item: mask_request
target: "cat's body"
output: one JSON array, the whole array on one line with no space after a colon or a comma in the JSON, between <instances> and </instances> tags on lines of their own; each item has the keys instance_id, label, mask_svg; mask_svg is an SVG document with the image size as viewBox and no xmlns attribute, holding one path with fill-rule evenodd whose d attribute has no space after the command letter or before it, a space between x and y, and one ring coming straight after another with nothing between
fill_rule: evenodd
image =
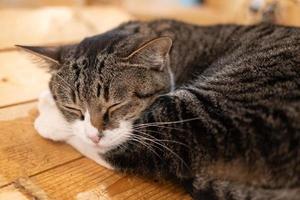
<instances>
[{"instance_id":1,"label":"cat's body","mask_svg":"<svg viewBox=\"0 0 300 200\"><path fill-rule=\"evenodd\" d=\"M112 123L112 128L104 129L102 137L96 143L103 146L102 151L92 143L76 141L71 143L69 138L75 137L73 132L80 129L80 121L73 118L61 108L53 107L61 115L58 122L66 118L66 123L72 123L72 133L68 132L68 136L58 140L66 140L86 155L90 153L84 151L89 148L95 153L89 157L100 163L117 170L166 179L170 178L183 184L195 199L300 199L300 29L296 28L264 24L250 26L224 25L201 27L168 20L149 22L132 22L121 26L107 33L84 40L80 45L66 48L72 58L66 56L68 63L61 61L57 65L63 64L53 76L50 88L58 107L64 102L69 102L59 89L63 83L65 91L77 89L73 99L81 98L81 107L94 105L94 94L105 95L105 85L123 76L118 82L122 85L139 84L139 80L145 80L145 84L142 88L157 94L152 98L135 104L140 106L140 111L133 117L124 117L119 120L119 125ZM134 72L135 76L130 76L117 67L124 67L124 58L127 65L147 68L142 71ZM82 65L80 72L69 75L71 70L76 70L72 64L75 58L80 61L88 59L88 66ZM91 118L91 129L103 126L94 121L93 106L84 116L84 121ZM40 117L36 125L39 132L45 132L41 121L46 121L46 117ZM105 149L105 140L114 140L114 137L122 139ZM116 92L106 89L107 103ZM95 84L96 79L101 79L101 93ZM134 113L133 100L127 101L132 103L126 109ZM145 75L147 69L154 66L156 71ZM142 94L137 95L140 99L148 98L148 94ZM65 79L58 84L57 73ZM122 94L122 89L118 88L114 90ZM176 86L175 90L171 92L174 81ZM122 109L113 115L121 115ZM44 133L47 138L57 140ZM81 144L89 146L80 149ZM137 75L143 78L135 80ZM114 57L121 58L122 62ZM165 36L171 39L172 43Z\"/></svg>"}]
</instances>

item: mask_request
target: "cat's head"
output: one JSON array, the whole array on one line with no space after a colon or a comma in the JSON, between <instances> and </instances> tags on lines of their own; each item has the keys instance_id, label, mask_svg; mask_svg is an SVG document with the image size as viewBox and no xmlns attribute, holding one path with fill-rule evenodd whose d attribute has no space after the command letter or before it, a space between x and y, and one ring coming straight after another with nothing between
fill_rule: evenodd
<instances>
[{"instance_id":1,"label":"cat's head","mask_svg":"<svg viewBox=\"0 0 300 200\"><path fill-rule=\"evenodd\" d=\"M161 37L142 42L140 40L124 39L118 36L108 36L104 34L86 39L78 44L66 46L52 47L35 47L21 46L26 50L42 58L49 66L52 76L49 85L50 90L57 106L65 118L73 128L74 133L80 137L87 143L103 148L110 149L124 142L132 133L132 122L137 119L140 115L154 100L158 96L171 90L172 84L172 77L169 65L169 53L172 43L171 39L167 37Z\"/></svg>"}]
</instances>

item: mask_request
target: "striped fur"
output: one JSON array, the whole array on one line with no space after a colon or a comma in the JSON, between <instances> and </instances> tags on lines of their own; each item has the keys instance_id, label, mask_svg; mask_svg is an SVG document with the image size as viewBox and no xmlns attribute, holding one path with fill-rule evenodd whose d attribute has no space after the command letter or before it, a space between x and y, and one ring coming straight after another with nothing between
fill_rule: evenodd
<instances>
[{"instance_id":1,"label":"striped fur","mask_svg":"<svg viewBox=\"0 0 300 200\"><path fill-rule=\"evenodd\" d=\"M266 24L251 26L240 26L232 25L205 27L196 27L174 22L170 22L175 24L171 31L174 43L171 54L171 64L175 73L177 85L177 90L158 98L154 104L136 122L136 134L148 138L143 141L152 147L151 151L143 145L129 142L126 149L122 148L114 150L107 155L107 159L121 170L151 176L175 179L184 185L192 195L194 199L206 199L210 200L233 199L300 199L300 42L300 30L296 28L285 27ZM163 22L150 22L150 26L154 24Z\"/></svg>"},{"instance_id":2,"label":"striped fur","mask_svg":"<svg viewBox=\"0 0 300 200\"><path fill-rule=\"evenodd\" d=\"M103 102L109 102L117 96L128 96L132 88L139 88L138 98L118 113L115 122L122 118L129 118L133 120L134 137L123 144L101 156L117 170L160 179L170 179L183 185L194 199L217 200L260 200L264 199L291 200L300 200L300 45L300 29L270 24L261 24L249 26L233 25L198 26L170 20L158 20L147 22L129 22L103 34L85 39L79 44L61 48L61 55L53 68L54 72L50 84L50 88L59 108L67 120L71 121L79 117L67 111L61 105L67 103L72 103L81 108L87 105L90 110L97 110L99 105L99 98L104 98ZM161 37L168 37L174 42L166 60L154 59L146 54L140 57L151 62L169 64L173 73L176 86L175 91L170 91L170 77L166 68L161 73L148 70L150 63L130 63L118 58L131 57L131 53L149 41ZM146 91L158 91L151 100L143 101L137 99L147 95L140 92ZM115 86L112 83L115 77L122 77ZM135 113L134 118L127 117L130 113Z\"/></svg>"}]
</instances>

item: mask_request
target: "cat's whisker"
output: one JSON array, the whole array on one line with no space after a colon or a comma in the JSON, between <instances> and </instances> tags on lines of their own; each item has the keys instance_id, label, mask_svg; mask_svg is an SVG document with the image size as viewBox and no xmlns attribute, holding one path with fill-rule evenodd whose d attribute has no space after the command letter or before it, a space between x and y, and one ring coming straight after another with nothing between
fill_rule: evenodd
<instances>
[{"instance_id":1,"label":"cat's whisker","mask_svg":"<svg viewBox=\"0 0 300 200\"><path fill-rule=\"evenodd\" d=\"M149 150L159 158L162 160L163 160L161 157L161 155L160 157L152 147L147 145L147 143L140 140L140 138L133 136L130 138L129 139L129 140L134 141L135 141L146 147L146 149L148 149ZM135 143L130 143L133 144Z\"/></svg>"},{"instance_id":2,"label":"cat's whisker","mask_svg":"<svg viewBox=\"0 0 300 200\"><path fill-rule=\"evenodd\" d=\"M142 132L138 130L134 129L136 131L140 133L148 136L154 139L155 141L168 142L181 145L186 147L189 148L189 146L183 143L176 141L164 139L158 139L153 136L148 134L144 132ZM156 133L161 134L160 132L147 130L148 133L148 131Z\"/></svg>"},{"instance_id":3,"label":"cat's whisker","mask_svg":"<svg viewBox=\"0 0 300 200\"><path fill-rule=\"evenodd\" d=\"M147 140L154 143L154 144L158 145L163 148L170 152L172 154L184 164L187 168L188 170L189 168L187 164L180 156L165 145L159 142L155 141L154 140L143 136L138 136L145 140Z\"/></svg>"},{"instance_id":4,"label":"cat's whisker","mask_svg":"<svg viewBox=\"0 0 300 200\"><path fill-rule=\"evenodd\" d=\"M177 130L183 132L187 131L185 130L180 128L167 126L159 125L153 125L155 124L151 125L143 124L143 126L134 126L134 128L139 129L143 129L149 127L155 127L169 129Z\"/></svg>"},{"instance_id":5,"label":"cat's whisker","mask_svg":"<svg viewBox=\"0 0 300 200\"><path fill-rule=\"evenodd\" d=\"M157 153L156 152L152 147L147 146L148 143L143 143L141 144L147 148L145 149L147 149L160 159L163 163L164 162L163 158ZM134 145L137 146L136 143L133 142L136 142L140 143L140 141L138 140L130 140L129 143Z\"/></svg>"},{"instance_id":6,"label":"cat's whisker","mask_svg":"<svg viewBox=\"0 0 300 200\"><path fill-rule=\"evenodd\" d=\"M180 160L183 165L185 165L186 168L189 169L189 167L185 161L176 153L169 148L165 145L161 144L161 143L150 139L145 137L142 138L146 140L147 140L154 143L155 144L160 146L155 146L154 144L154 148L155 147L162 150L165 149L168 151L178 159ZM160 148L162 147L163 149Z\"/></svg>"},{"instance_id":7,"label":"cat's whisker","mask_svg":"<svg viewBox=\"0 0 300 200\"><path fill-rule=\"evenodd\" d=\"M148 146L150 145L146 142L139 139L141 138L135 137L134 137L129 140L135 141L146 147L146 149L150 150L151 152L155 154L159 157L160 157L152 147L152 145Z\"/></svg>"},{"instance_id":8,"label":"cat's whisker","mask_svg":"<svg viewBox=\"0 0 300 200\"><path fill-rule=\"evenodd\" d=\"M149 130L147 129L144 131L152 133L163 134L163 133L159 131ZM138 130L143 130L141 129L135 129Z\"/></svg>"},{"instance_id":9,"label":"cat's whisker","mask_svg":"<svg viewBox=\"0 0 300 200\"><path fill-rule=\"evenodd\" d=\"M119 137L114 137L113 141L112 139L111 142L112 143L118 143L115 141L121 140L119 139L123 136L121 135L117 136ZM129 137L126 138L129 139Z\"/></svg>"},{"instance_id":10,"label":"cat's whisker","mask_svg":"<svg viewBox=\"0 0 300 200\"><path fill-rule=\"evenodd\" d=\"M173 124L182 123L196 120L200 119L199 117L195 117L195 118L184 119L182 120L173 121L159 122L155 122L149 123L139 124L142 125L160 125Z\"/></svg>"},{"instance_id":11,"label":"cat's whisker","mask_svg":"<svg viewBox=\"0 0 300 200\"><path fill-rule=\"evenodd\" d=\"M126 149L126 145L124 143L120 143L116 148L119 148Z\"/></svg>"}]
</instances>

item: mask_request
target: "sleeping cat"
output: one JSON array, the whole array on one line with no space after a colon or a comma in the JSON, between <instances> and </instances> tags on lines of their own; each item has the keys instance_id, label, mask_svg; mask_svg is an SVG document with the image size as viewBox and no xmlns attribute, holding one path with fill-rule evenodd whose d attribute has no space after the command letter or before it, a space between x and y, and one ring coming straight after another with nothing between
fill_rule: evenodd
<instances>
[{"instance_id":1,"label":"sleeping cat","mask_svg":"<svg viewBox=\"0 0 300 200\"><path fill-rule=\"evenodd\" d=\"M129 22L103 34L87 38L78 44L55 47L38 47L20 46L26 50L42 58L48 63L52 75L49 85L50 90L43 93L38 101L40 114L35 123L35 127L41 136L53 140L67 142L87 157L108 168L130 173L162 179L170 179L179 183L190 193L193 199L215 200L220 199L296 199L300 200L300 28L263 24L247 26L233 25L198 26L171 20L157 20L148 22Z\"/></svg>"}]
</instances>

